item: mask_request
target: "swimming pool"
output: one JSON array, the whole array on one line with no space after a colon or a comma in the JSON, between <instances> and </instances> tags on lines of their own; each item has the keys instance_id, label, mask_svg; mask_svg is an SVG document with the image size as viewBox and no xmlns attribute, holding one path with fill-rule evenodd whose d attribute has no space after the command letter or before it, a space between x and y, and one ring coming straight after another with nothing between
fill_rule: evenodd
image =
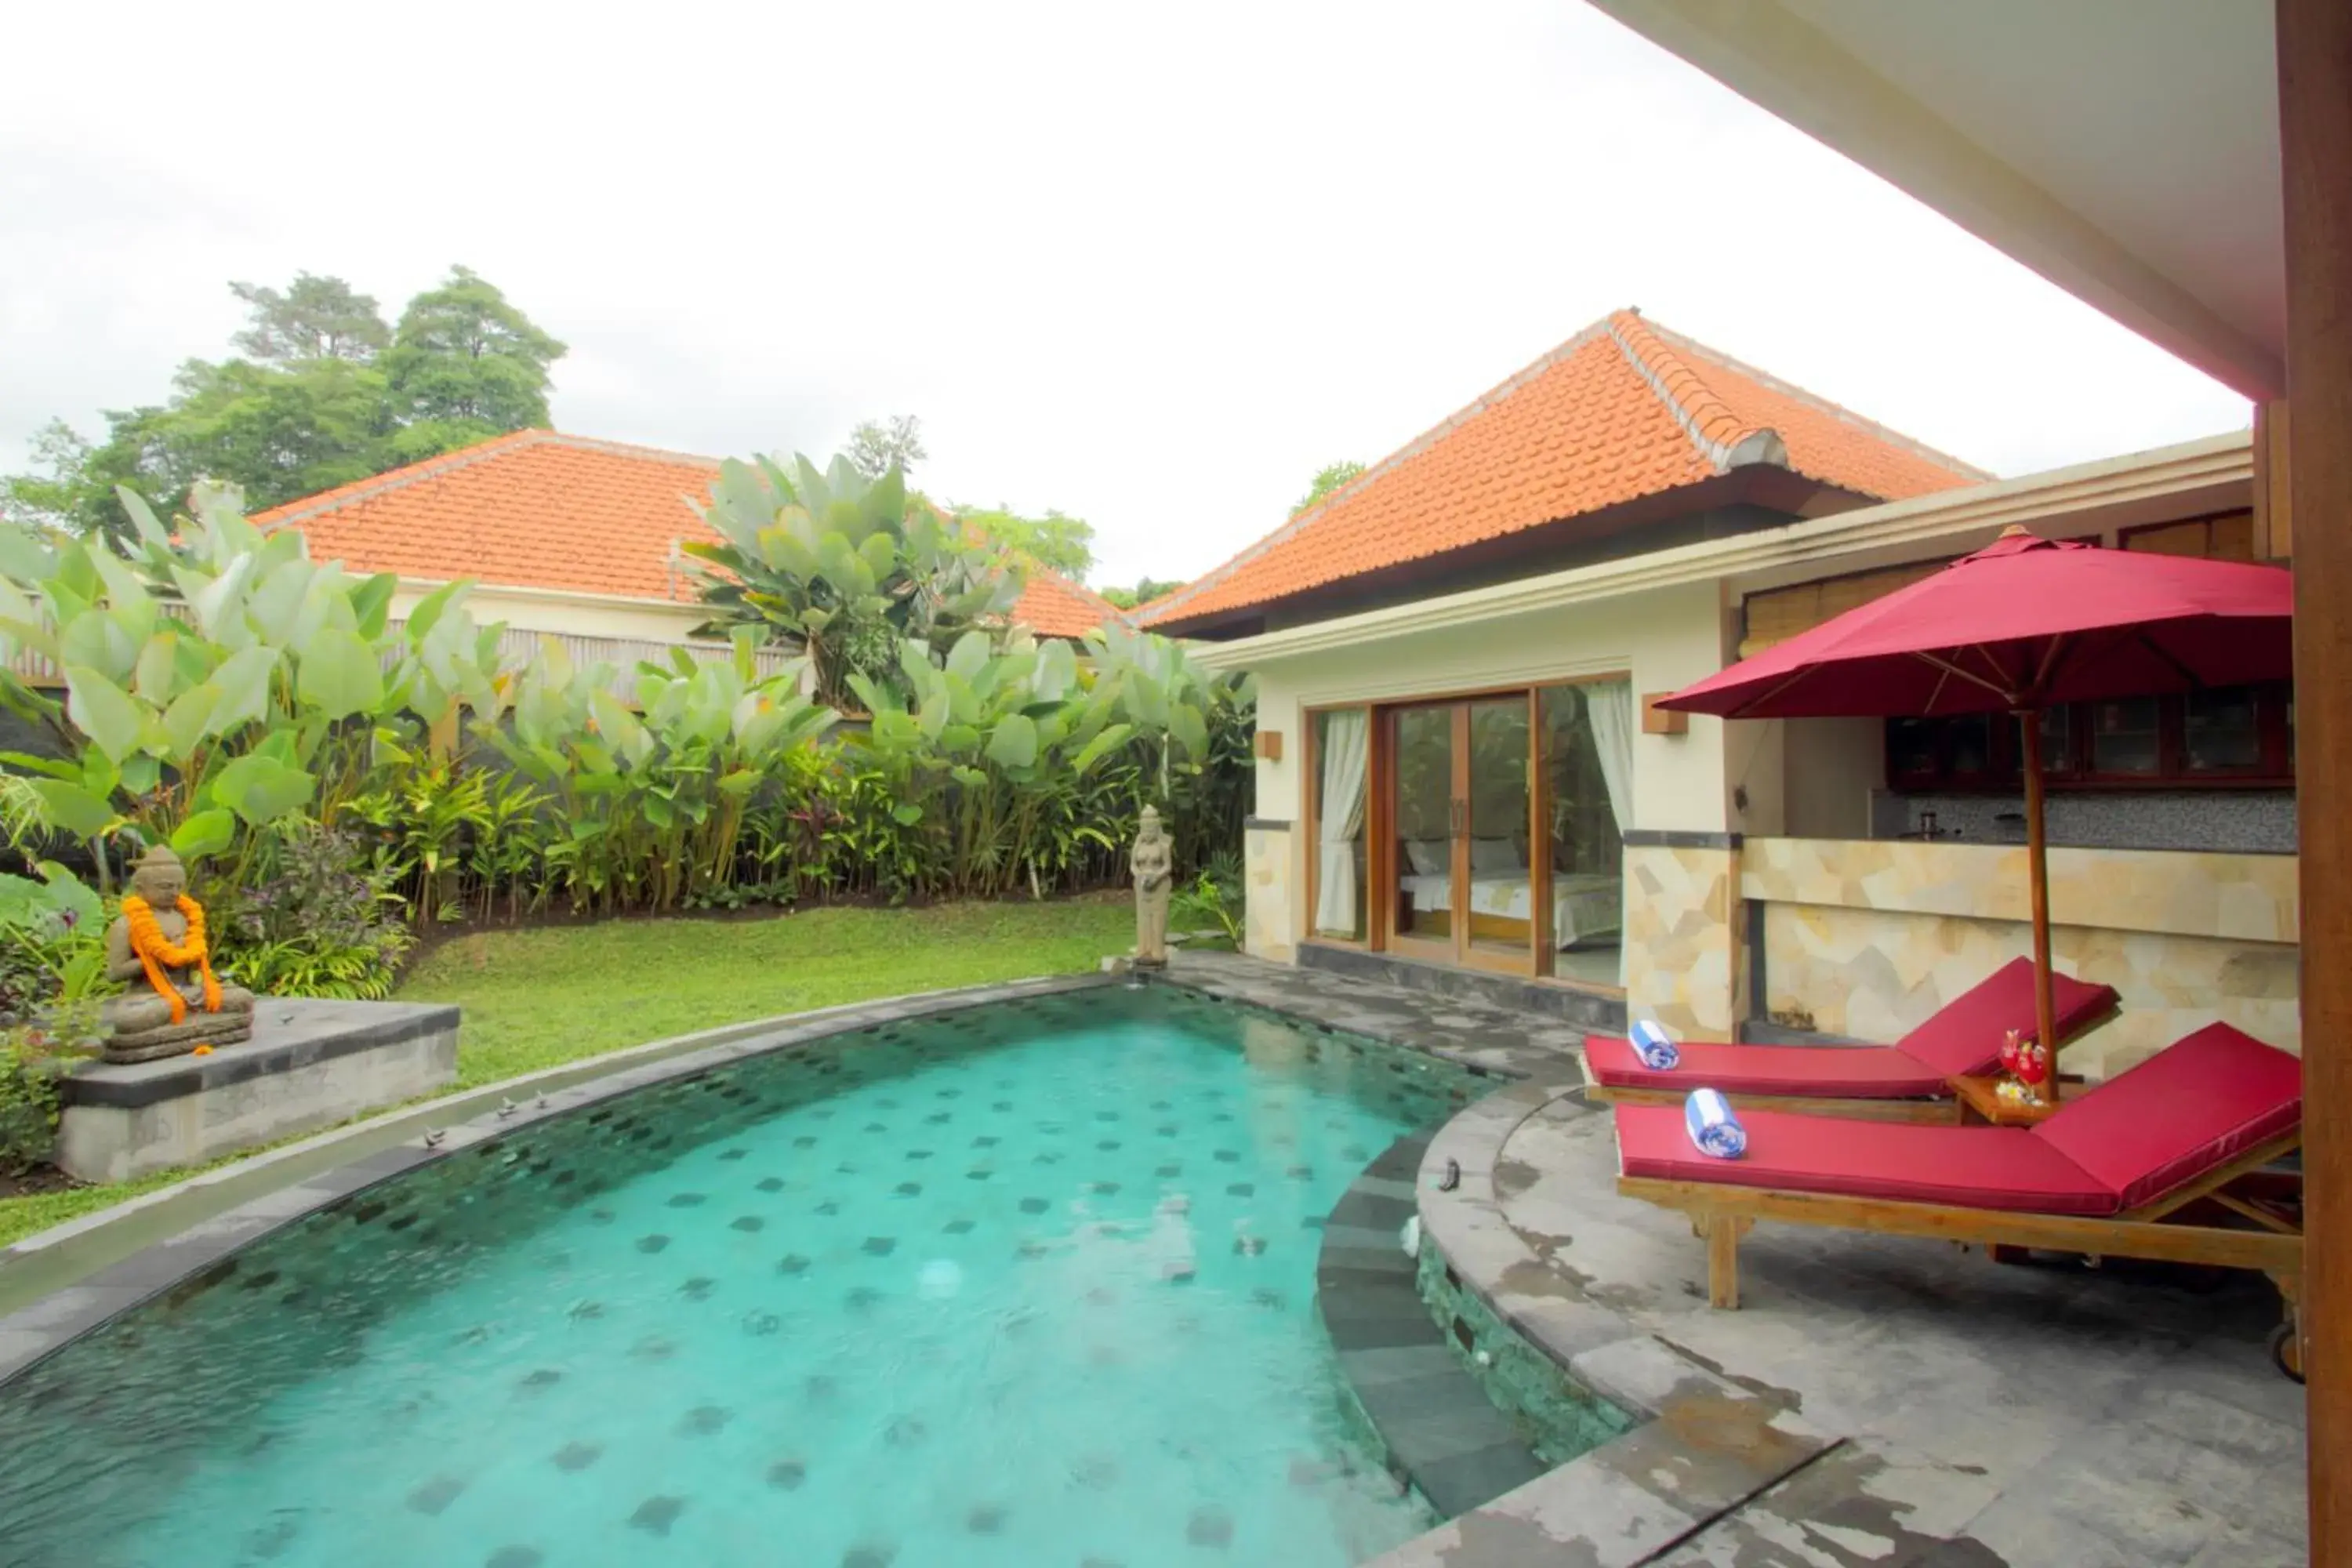
<instances>
[{"instance_id":1,"label":"swimming pool","mask_svg":"<svg viewBox=\"0 0 2352 1568\"><path fill-rule=\"evenodd\" d=\"M203 1568L211 1563L545 1565L658 1563L1132 1568L1213 1563L1352 1563L1436 1522L1385 1475L1358 1428L1312 1306L1319 1224L1359 1171L1400 1134L1440 1121L1478 1082L1449 1063L1155 988L1106 989L971 1008L749 1060L518 1130L300 1221L61 1352L0 1391L0 1531L22 1568Z\"/></svg>"}]
</instances>

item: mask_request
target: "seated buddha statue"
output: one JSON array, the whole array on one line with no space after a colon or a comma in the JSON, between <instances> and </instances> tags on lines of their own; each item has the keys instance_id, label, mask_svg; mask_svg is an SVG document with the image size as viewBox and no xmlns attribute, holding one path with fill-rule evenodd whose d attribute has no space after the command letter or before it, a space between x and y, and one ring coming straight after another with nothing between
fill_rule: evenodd
<instances>
[{"instance_id":1,"label":"seated buddha statue","mask_svg":"<svg viewBox=\"0 0 2352 1568\"><path fill-rule=\"evenodd\" d=\"M121 914L107 932L108 974L130 985L128 992L101 1004L105 1059L121 1064L186 1053L199 1045L215 1046L246 1040L251 1033L256 999L248 990L219 981L211 965L203 908L186 893L186 869L170 847L150 847L133 867Z\"/></svg>"}]
</instances>

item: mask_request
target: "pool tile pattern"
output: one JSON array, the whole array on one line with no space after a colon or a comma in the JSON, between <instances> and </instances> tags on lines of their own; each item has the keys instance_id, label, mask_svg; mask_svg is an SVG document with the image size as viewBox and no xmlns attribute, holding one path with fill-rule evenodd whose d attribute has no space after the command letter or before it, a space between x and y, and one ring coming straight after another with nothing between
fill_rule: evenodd
<instances>
[{"instance_id":1,"label":"pool tile pattern","mask_svg":"<svg viewBox=\"0 0 2352 1568\"><path fill-rule=\"evenodd\" d=\"M788 1343L795 1309L783 1302L734 1300L737 1277L722 1270L691 1271L709 1255L704 1237L715 1233L750 1243L758 1228L734 1223L748 1218L767 1221L797 1207L789 1233L803 1247L769 1258L743 1280L813 1281L822 1300L831 1279L833 1298L848 1313L885 1319L900 1311L898 1296L841 1271L835 1240L810 1246L835 1226L855 1226L858 1210L832 1196L808 1206L834 1177L822 1178L814 1193L762 1163L756 1148L745 1149L738 1130L775 1113L775 1105L720 1075L677 1078L673 1090L696 1107L697 1128L688 1136L636 1100L605 1100L572 1120L600 1146L598 1159L581 1164L534 1131L546 1117L524 1117L485 1138L451 1139L451 1148L423 1157L402 1151L374 1175L429 1164L473 1185L522 1194L554 1215L576 1211L575 1225L618 1228L609 1245L636 1261L636 1271L676 1257L688 1265L659 1282L659 1289L683 1311L719 1310L716 1327L741 1345L745 1334ZM1067 1215L1050 1197L1042 1214L1020 1209L1020 1196L1038 1194L1025 1180L995 1195L982 1196L1000 1186L993 1146L978 1147L969 1173L983 1180L950 1184L974 1193L962 1204L936 1203L920 1189L865 1188L874 1200L909 1205L912 1222L946 1239L974 1235L983 1211L1054 1226L1024 1239L1021 1251L1039 1267L1060 1268L1072 1243L1083 1247L1112 1239L1129 1223L1114 1218L1118 1212L1150 1215L1166 1199L1162 1183L1181 1182L1181 1175L1141 1177L1162 1168L1125 1137L1095 1135L1127 1120L1117 1108L1092 1108L1039 1122L1037 1134L1060 1141L1054 1152L1076 1167L1057 1190L1083 1194ZM530 1462L548 1479L625 1474L647 1483L635 1497L614 1498L605 1526L659 1540L693 1540L719 1516L713 1499L737 1495L743 1482L774 1495L814 1489L824 1468L807 1457L776 1454L772 1423L740 1421L730 1405L687 1402L646 1414L674 1439L733 1451L740 1427L766 1451L747 1458L741 1481L715 1478L664 1487L640 1460L616 1457L610 1436L593 1418L573 1435L536 1449ZM1244 1228L1217 1240L1213 1264L1199 1251L1157 1258L1149 1290L1184 1286L1186 1299L1213 1279L1215 1299L1234 1299L1245 1310L1286 1319L1304 1311L1304 1296L1273 1285L1226 1280L1229 1268L1281 1269L1281 1245L1214 1206L1233 1202L1270 1210L1265 1228L1277 1237L1307 1235L1318 1215L1282 1212L1297 1201L1280 1194L1313 1183L1277 1163L1283 1176L1249 1183L1218 1181L1206 1190L1219 1194L1205 1215L1178 1200L1161 1213L1186 1216L1192 1226L1237 1225ZM1110 1502L1101 1540L1115 1550L1074 1554L1138 1563L1160 1561L1168 1547L1245 1560L1264 1524L1215 1504L1165 1500L1177 1509L1152 1552L1122 1551L1116 1543L1133 1535L1132 1516L1159 1507L1160 1488L1134 1474L1114 1454L1103 1451L1072 1465L1069 1482L1074 1499L1098 1493ZM432 1251L429 1272L457 1265L492 1240L473 1215L441 1205L414 1184L363 1196L324 1220L361 1230L375 1228ZM554 1313L576 1333L602 1336L614 1361L646 1366L683 1364L677 1342L688 1333L647 1334L640 1309L625 1290L600 1289L600 1300L558 1288ZM224 1257L220 1263L183 1273L170 1289L176 1308L192 1308L224 1282L236 1279L238 1296L319 1289L320 1280L250 1268L237 1279L241 1258ZM1014 1542L1052 1517L983 1495L960 1507L949 1524L966 1539ZM631 1161L653 1172L698 1150L706 1177L740 1171L725 1181L704 1179L654 1194L655 1209L675 1216L662 1230L643 1227L649 1210L627 1196ZM532 1249L533 1293L545 1294L547 1278L604 1267L583 1240L596 1230L582 1228L559 1247ZM474 1490L454 1474L411 1482L418 1519L459 1520ZM527 1363L512 1374L534 1403L568 1399L580 1366L560 1359L541 1369ZM918 1408L890 1417L885 1445L903 1456L928 1452L937 1444L938 1423ZM1069 1347L1096 1375L1118 1376L1150 1361L1132 1344L1087 1342ZM1242 1122L1235 1107L1212 1097L1202 1103L1171 1099L1163 1125L1234 1126ZM1366 1086L1367 1101L1439 1113L1463 1093L1429 1101L1426 1089L1391 1073L1396 1087ZM452 1324L439 1342L503 1357L506 1329L497 1320ZM906 1235L895 1227L891 1233L851 1234L845 1241L850 1255L892 1263ZM838 1546L840 1561L885 1560L902 1554L906 1542L895 1534ZM472 1560L486 1561L498 1552L541 1552L551 1563L566 1560L547 1542L492 1540ZM1128 1310L1123 1291L1087 1291L1084 1307L1119 1322ZM1269 1020L1267 1028L1250 1035L1253 1048L1297 1052L1295 1034ZM809 1409L842 1408L826 1376L812 1375L802 1392ZM1314 1495L1337 1506L1360 1484L1342 1467ZM1181 1343L1202 1330L1199 1313L1179 1313L1167 1322L1165 1343ZM1007 1344L1031 1340L1045 1320L1024 1313L1000 1327ZM836 1060L805 1068L814 1092L830 1093L844 1071ZM298 1530L287 1535L283 1549L293 1561L311 1561L313 1531ZM1367 1048L1357 1042L1337 1047L1329 1071L1362 1076L1353 1059ZM824 1161L826 1134L823 1130L793 1136L805 1160ZM1309 1042L1292 1059L1309 1065L1333 1047ZM1323 1118L1318 1141L1357 1123L1341 1118ZM843 1136L869 1142L873 1136L851 1131L868 1123L849 1117ZM830 1121L833 1105L806 1106L813 1121ZM1118 1167L1117 1177L1087 1165L1101 1160ZM320 1328L322 1339L350 1329L339 1323ZM1290 1490L1290 1465L1275 1473ZM1115 1205L1089 1218L1088 1205ZM1039 1343L1064 1343L1058 1331ZM329 1350L308 1365L342 1353ZM414 1289L428 1292L432 1283L419 1279ZM557 1375L532 1379L541 1369Z\"/></svg>"}]
</instances>

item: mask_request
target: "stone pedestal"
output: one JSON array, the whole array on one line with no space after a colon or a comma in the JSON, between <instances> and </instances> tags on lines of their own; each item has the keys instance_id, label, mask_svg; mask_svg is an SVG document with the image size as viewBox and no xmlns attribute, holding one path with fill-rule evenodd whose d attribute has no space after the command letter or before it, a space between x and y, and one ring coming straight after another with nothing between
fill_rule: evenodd
<instances>
[{"instance_id":1,"label":"stone pedestal","mask_svg":"<svg viewBox=\"0 0 2352 1568\"><path fill-rule=\"evenodd\" d=\"M184 1054L135 1064L90 1063L75 1069L60 1085L63 1105L56 1163L69 1174L90 1182L119 1182L163 1169L199 1164L425 1095L455 1080L459 1010L454 1005L264 998L257 1007L251 1037L201 1057Z\"/></svg>"},{"instance_id":2,"label":"stone pedestal","mask_svg":"<svg viewBox=\"0 0 2352 1568\"><path fill-rule=\"evenodd\" d=\"M110 1065L136 1064L186 1055L196 1044L210 1044L217 1049L247 1041L251 1035L251 1016L243 1013L207 1014L192 1006L184 1022L142 1031L127 1040L119 1036L104 1044L104 1059Z\"/></svg>"}]
</instances>

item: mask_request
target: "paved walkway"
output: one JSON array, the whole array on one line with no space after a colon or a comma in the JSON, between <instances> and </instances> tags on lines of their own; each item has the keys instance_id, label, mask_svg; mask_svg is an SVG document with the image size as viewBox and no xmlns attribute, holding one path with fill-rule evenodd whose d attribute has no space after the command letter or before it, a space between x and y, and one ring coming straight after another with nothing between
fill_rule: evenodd
<instances>
[{"instance_id":1,"label":"paved walkway","mask_svg":"<svg viewBox=\"0 0 2352 1568\"><path fill-rule=\"evenodd\" d=\"M1496 1171L1496 1194L1513 1229L1548 1262L1563 1296L1600 1302L1680 1352L1791 1407L1845 1444L1660 1562L1679 1564L1968 1564L2081 1568L2268 1568L2305 1563L2303 1392L2271 1368L2263 1343L2279 1309L2267 1280L2246 1273L2201 1278L2115 1263L2095 1271L2073 1263L2005 1268L1948 1245L1766 1223L1742 1241L1742 1309L1722 1313L1706 1307L1704 1249L1681 1216L1614 1194L1615 1157L1608 1116L1557 1100L1510 1135Z\"/></svg>"},{"instance_id":2,"label":"paved walkway","mask_svg":"<svg viewBox=\"0 0 2352 1568\"><path fill-rule=\"evenodd\" d=\"M1328 1024L1473 1059L1522 1083L1457 1118L1433 1144L1418 1191L1425 1226L1465 1279L1563 1364L1601 1374L1650 1351L1636 1374L1679 1380L1660 1398L1608 1387L1659 1413L1654 1423L1728 1456L1730 1476L1646 1463L1638 1433L1552 1472L1381 1560L1380 1568L1606 1568L1643 1563L1754 1568L2263 1568L2305 1563L2303 1392L2272 1370L2263 1343L2279 1309L2266 1279L2120 1263L2000 1266L1944 1244L1761 1223L1741 1244L1742 1310L1721 1313L1706 1306L1704 1249L1682 1215L1616 1195L1612 1123L1573 1094L1575 1029L1482 1005L1241 959L1191 956L1174 978ZM1758 1411L1776 1412L1764 1436L1790 1452L1766 1467L1752 1440ZM1458 1194L1438 1196L1433 1176L1454 1158L1464 1174ZM1776 1476L1741 1489L1740 1474Z\"/></svg>"}]
</instances>

